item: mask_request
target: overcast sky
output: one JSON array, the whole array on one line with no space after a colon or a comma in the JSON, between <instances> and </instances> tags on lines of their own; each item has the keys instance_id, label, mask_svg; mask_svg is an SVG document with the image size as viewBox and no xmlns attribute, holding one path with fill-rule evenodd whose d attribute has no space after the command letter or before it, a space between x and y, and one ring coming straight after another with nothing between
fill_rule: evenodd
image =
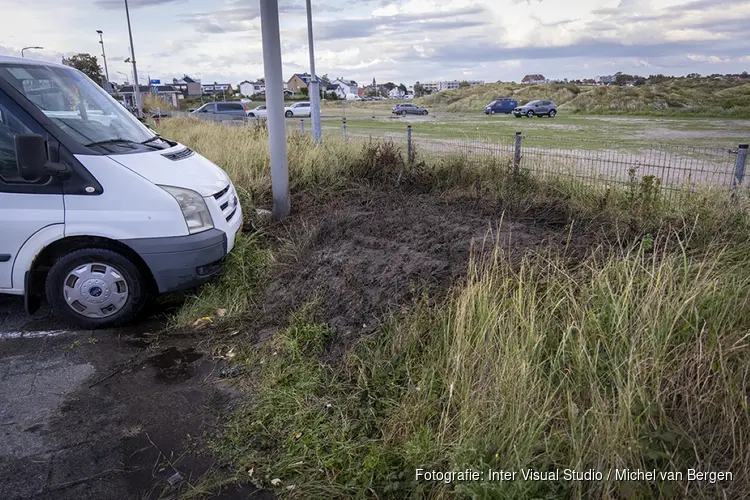
<instances>
[{"instance_id":1,"label":"overcast sky","mask_svg":"<svg viewBox=\"0 0 750 500\"><path fill-rule=\"evenodd\" d=\"M750 0L312 0L318 74L355 79L362 84L370 81L404 83L442 79L519 80L527 73L542 73L549 79L593 77L618 71L641 74L736 73L750 70ZM263 76L259 0L129 0L139 74L144 84L148 75L165 81L186 73L205 82L235 83ZM57 61L64 55L85 52L101 56L96 29L103 30L111 80L123 81L131 69L123 61L129 54L124 0L0 0L0 24L0 54L19 55L23 46L40 45L45 49L27 51L26 56ZM284 78L309 69L304 0L279 0Z\"/></svg>"}]
</instances>

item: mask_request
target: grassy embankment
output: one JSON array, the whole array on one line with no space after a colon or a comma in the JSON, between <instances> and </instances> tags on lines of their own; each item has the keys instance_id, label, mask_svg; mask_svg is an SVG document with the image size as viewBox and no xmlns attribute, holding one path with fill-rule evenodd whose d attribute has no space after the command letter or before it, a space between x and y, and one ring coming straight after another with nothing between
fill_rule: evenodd
<instances>
[{"instance_id":1,"label":"grassy embankment","mask_svg":"<svg viewBox=\"0 0 750 500\"><path fill-rule=\"evenodd\" d=\"M750 80L681 79L657 84L634 87L605 86L595 87L578 87L572 84L517 85L502 83L496 83L471 88L440 92L417 100L418 104L446 112L481 112L486 104L499 97L513 97L523 103L536 99L551 99L557 102L561 112L587 114L614 114L646 116L724 117L747 118L750 114Z\"/></svg>"},{"instance_id":2,"label":"grassy embankment","mask_svg":"<svg viewBox=\"0 0 750 500\"><path fill-rule=\"evenodd\" d=\"M750 489L750 412L747 389L750 378L750 313L750 228L742 203L732 206L701 193L680 207L665 206L644 183L607 194L558 181L542 183L527 177L513 178L497 163L468 164L456 157L402 172L415 185L436 195L463 190L469 195L501 200L511 213L553 204L568 213L576 234L624 236L592 247L584 259L573 262L553 252L536 251L514 264L496 247L490 259L473 258L466 283L456 285L443 301L424 300L411 304L375 337L362 340L335 363L321 356L332 334L327 325L313 322L305 308L283 322L288 325L258 347L234 338L235 362L250 369L251 397L229 418L214 445L235 473L229 480L251 481L289 497L457 497L528 498L693 496L737 498ZM241 190L246 209L267 201L270 181L264 132L189 121L164 121L161 132L194 148L227 170ZM358 182L395 189L392 166L375 162L367 149L332 141L314 149L307 140L293 136L288 144L293 192L330 193ZM414 469L462 470L468 467L478 470L565 469L606 471L613 469L733 471L734 481L721 483L524 481L443 483L414 481ZM178 320L185 322L237 301L236 316L258 296L265 270L273 268L273 254L250 237L239 246L222 280L226 286L208 287L189 302Z\"/></svg>"}]
</instances>

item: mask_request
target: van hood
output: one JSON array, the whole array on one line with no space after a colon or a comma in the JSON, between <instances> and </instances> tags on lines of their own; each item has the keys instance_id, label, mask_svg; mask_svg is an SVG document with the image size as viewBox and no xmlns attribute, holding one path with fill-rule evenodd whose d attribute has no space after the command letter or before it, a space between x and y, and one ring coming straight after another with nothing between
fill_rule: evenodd
<instances>
[{"instance_id":1,"label":"van hood","mask_svg":"<svg viewBox=\"0 0 750 500\"><path fill-rule=\"evenodd\" d=\"M164 150L144 153L109 155L109 158L113 160L157 185L165 185L190 189L205 197L212 196L226 187L230 182L229 176L220 168L206 158L178 143L177 146Z\"/></svg>"}]
</instances>

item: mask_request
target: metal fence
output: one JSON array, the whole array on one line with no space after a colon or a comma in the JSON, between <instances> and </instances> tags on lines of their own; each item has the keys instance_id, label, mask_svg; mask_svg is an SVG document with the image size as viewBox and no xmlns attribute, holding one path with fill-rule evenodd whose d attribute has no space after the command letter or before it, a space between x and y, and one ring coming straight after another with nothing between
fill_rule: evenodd
<instances>
[{"instance_id":1,"label":"metal fence","mask_svg":"<svg viewBox=\"0 0 750 500\"><path fill-rule=\"evenodd\" d=\"M504 165L516 172L527 172L539 178L563 177L588 185L626 185L650 177L664 197L673 198L706 187L732 192L743 183L748 152L747 144L738 144L735 148L695 146L665 143L647 143L642 141L621 139L607 141L562 137L558 135L537 136L520 133L499 135L462 134L456 137L437 137L428 132L422 133L418 127L407 126L399 132L379 130L371 132L347 130L345 121L341 124L344 139L378 138L390 140L402 146L408 159L461 159L475 161L490 161Z\"/></svg>"},{"instance_id":2,"label":"metal fence","mask_svg":"<svg viewBox=\"0 0 750 500\"><path fill-rule=\"evenodd\" d=\"M377 127L371 130L352 126L344 120L323 120L323 128L330 138L338 128L343 139L353 141L372 139L391 141L400 146L410 162L415 159L435 160L456 159L476 161L489 161L505 165L514 172L527 172L539 178L561 177L588 185L626 185L650 177L653 183L659 186L659 192L667 198L674 198L702 187L724 190L732 194L744 181L748 152L747 143L731 148L694 146L671 143L654 144L632 139L595 140L566 137L554 134L544 136L527 135L522 133L489 135L463 133L448 137L420 130L418 126ZM312 131L309 119L287 119L287 130L293 133L308 134ZM259 123L257 118L240 118L222 122L234 125L253 125Z\"/></svg>"}]
</instances>

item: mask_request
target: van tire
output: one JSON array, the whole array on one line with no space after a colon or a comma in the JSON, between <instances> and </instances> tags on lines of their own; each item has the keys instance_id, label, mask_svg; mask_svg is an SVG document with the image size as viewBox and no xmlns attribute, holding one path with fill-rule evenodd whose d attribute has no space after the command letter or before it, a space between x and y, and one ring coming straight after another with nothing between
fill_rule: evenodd
<instances>
[{"instance_id":1,"label":"van tire","mask_svg":"<svg viewBox=\"0 0 750 500\"><path fill-rule=\"evenodd\" d=\"M132 262L119 253L101 248L88 248L70 252L59 259L52 267L47 275L45 287L47 299L55 315L67 323L83 329L93 329L110 328L124 325L136 317L143 309L149 297L148 290L144 276ZM72 306L67 303L65 292L65 284L75 270L83 265L96 263L111 266L126 284L127 296L123 305L112 314L105 317L88 317L74 310Z\"/></svg>"},{"instance_id":2,"label":"van tire","mask_svg":"<svg viewBox=\"0 0 750 500\"><path fill-rule=\"evenodd\" d=\"M493 111L492 109L489 114L492 115L496 114L495 113L494 109Z\"/></svg>"}]
</instances>

